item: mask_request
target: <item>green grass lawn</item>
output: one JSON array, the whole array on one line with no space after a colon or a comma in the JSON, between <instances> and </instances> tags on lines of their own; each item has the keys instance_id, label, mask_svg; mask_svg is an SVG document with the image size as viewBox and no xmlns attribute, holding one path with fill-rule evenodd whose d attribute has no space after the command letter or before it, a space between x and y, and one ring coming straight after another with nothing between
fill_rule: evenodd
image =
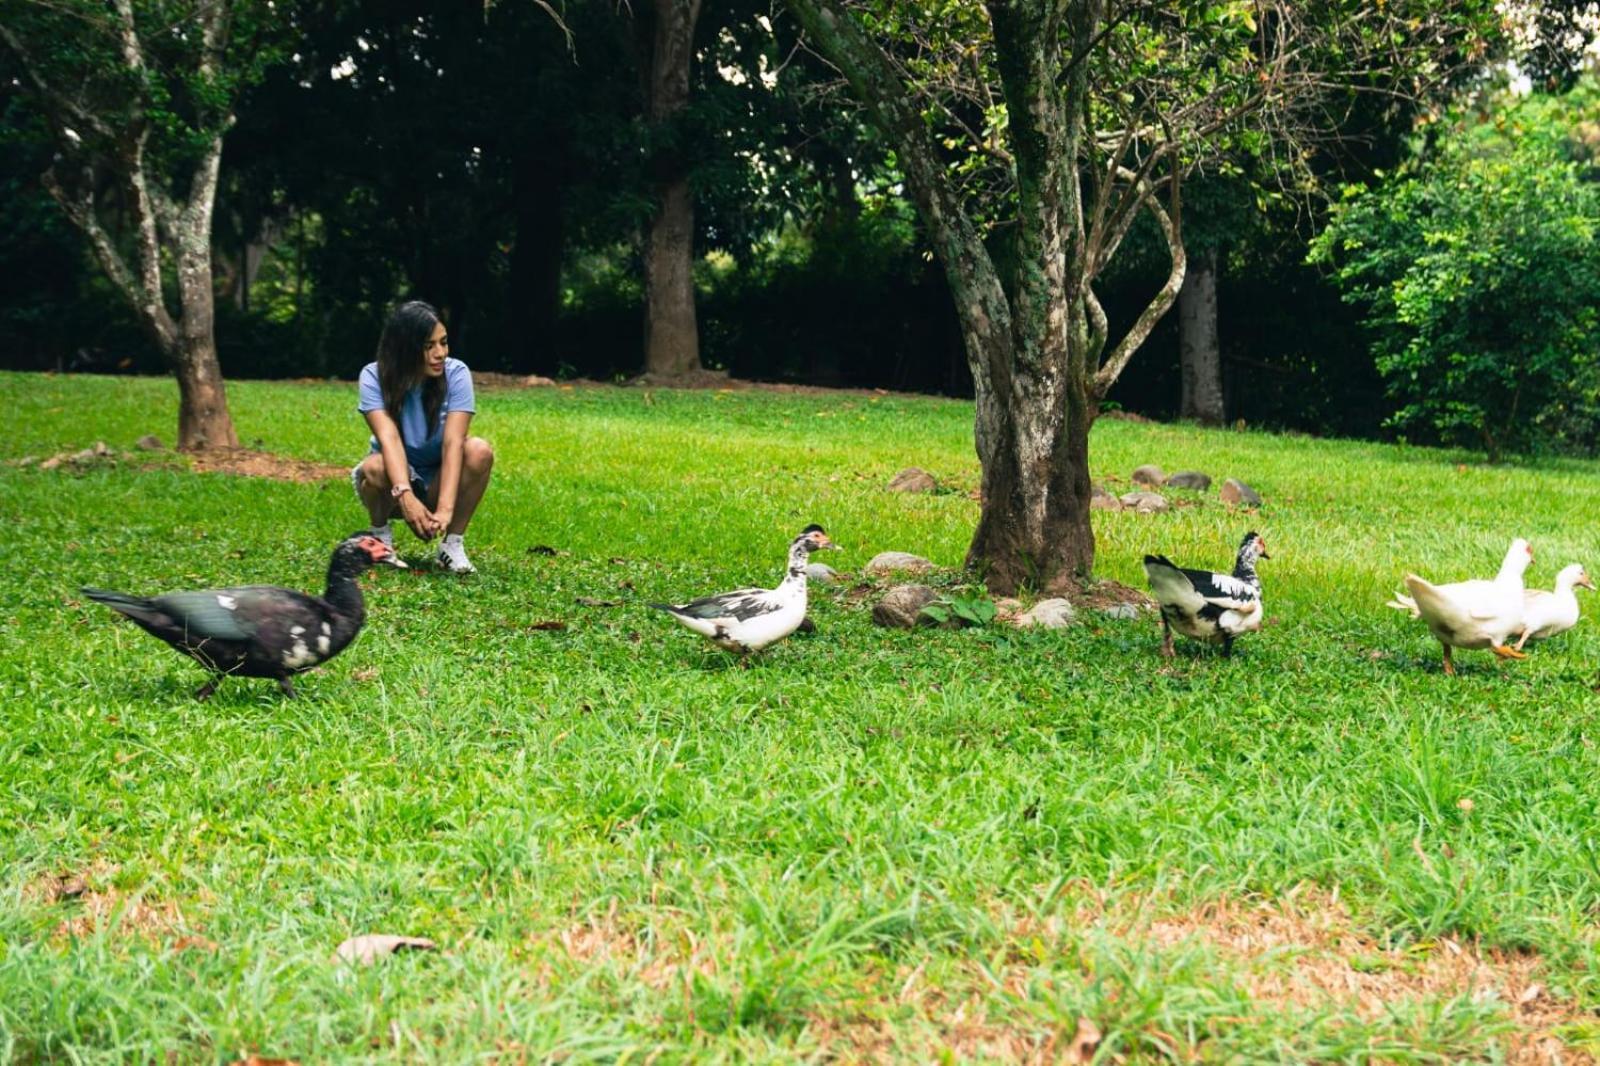
<instances>
[{"instance_id":1,"label":"green grass lawn","mask_svg":"<svg viewBox=\"0 0 1600 1066\"><path fill-rule=\"evenodd\" d=\"M318 589L334 542L365 523L346 479L300 484L188 472L178 460L51 471L0 465L1 578L9 603L0 621L0 1060L225 1062L251 1055L330 1061L1073 1061L1075 1037L1102 1062L1579 1060L1599 1046L1599 639L1592 618L1517 664L1463 652L1451 680L1423 626L1382 605L1408 568L1442 580L1491 574L1514 534L1534 542L1538 585L1571 560L1599 567L1600 463L1490 468L1424 449L1102 420L1093 437L1095 475L1123 477L1143 461L1246 479L1268 500L1252 517L1211 502L1156 516L1096 513L1100 575L1143 587L1143 552L1225 569L1246 527L1265 534L1267 625L1227 660L1189 643L1164 664L1156 624L1099 617L1067 630L882 631L849 585L813 590L814 635L796 635L743 668L643 603L777 581L788 540L815 520L844 548L823 561L854 571L880 550L908 550L957 568L977 515L970 404L923 398L581 389L482 392L475 428L497 446L496 477L469 540L477 577L378 570L367 579L369 625L344 655L300 679L292 702L267 681L229 680L209 703L191 700L202 671L76 592L84 583L137 592L258 582ZM11 417L0 460L173 433L176 392L170 380L0 375ZM349 465L366 448L352 386L235 382L229 396L244 443L298 458ZM338 942L364 931L429 936L441 947L354 970L329 961ZM954 492L905 497L882 488L905 465L923 466ZM76 875L87 891L61 900L50 886ZM397 547L416 561L424 548L402 531Z\"/></svg>"}]
</instances>

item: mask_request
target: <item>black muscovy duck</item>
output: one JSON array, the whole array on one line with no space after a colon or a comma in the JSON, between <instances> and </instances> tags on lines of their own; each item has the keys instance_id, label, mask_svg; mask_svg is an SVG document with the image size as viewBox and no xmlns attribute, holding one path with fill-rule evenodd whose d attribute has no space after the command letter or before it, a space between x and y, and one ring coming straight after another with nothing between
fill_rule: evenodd
<instances>
[{"instance_id":1,"label":"black muscovy duck","mask_svg":"<svg viewBox=\"0 0 1600 1066\"><path fill-rule=\"evenodd\" d=\"M1181 568L1162 555L1145 555L1143 567L1161 610L1164 633L1162 656L1173 656L1172 630L1194 639L1221 644L1224 656L1230 656L1234 639L1243 632L1260 630L1262 619L1262 585L1254 567L1257 559L1269 558L1263 538L1252 530L1241 540L1232 574Z\"/></svg>"},{"instance_id":2,"label":"black muscovy duck","mask_svg":"<svg viewBox=\"0 0 1600 1066\"><path fill-rule=\"evenodd\" d=\"M807 525L791 543L788 553L786 576L775 589L747 588L701 598L682 604L653 603L648 606L666 611L680 623L724 649L741 655L756 651L789 635L805 620L808 599L806 565L812 551L836 548L820 525Z\"/></svg>"},{"instance_id":3,"label":"black muscovy duck","mask_svg":"<svg viewBox=\"0 0 1600 1066\"><path fill-rule=\"evenodd\" d=\"M123 614L147 631L210 670L214 676L195 693L198 700L209 698L225 675L275 678L286 696L294 696L291 676L333 658L353 640L365 621L365 604L356 577L378 562L401 564L389 545L365 530L349 537L336 547L328 569L326 590L321 597L274 586L250 586L172 593L146 598L86 586L82 594Z\"/></svg>"}]
</instances>

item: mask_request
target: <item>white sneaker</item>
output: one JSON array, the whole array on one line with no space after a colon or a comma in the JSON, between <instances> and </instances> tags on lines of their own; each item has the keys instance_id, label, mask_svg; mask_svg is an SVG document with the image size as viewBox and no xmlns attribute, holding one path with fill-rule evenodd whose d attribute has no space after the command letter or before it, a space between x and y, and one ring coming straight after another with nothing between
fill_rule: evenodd
<instances>
[{"instance_id":1,"label":"white sneaker","mask_svg":"<svg viewBox=\"0 0 1600 1066\"><path fill-rule=\"evenodd\" d=\"M462 535L450 534L445 537L440 547L436 561L449 572L457 574L468 574L475 573L476 569L466 555Z\"/></svg>"}]
</instances>

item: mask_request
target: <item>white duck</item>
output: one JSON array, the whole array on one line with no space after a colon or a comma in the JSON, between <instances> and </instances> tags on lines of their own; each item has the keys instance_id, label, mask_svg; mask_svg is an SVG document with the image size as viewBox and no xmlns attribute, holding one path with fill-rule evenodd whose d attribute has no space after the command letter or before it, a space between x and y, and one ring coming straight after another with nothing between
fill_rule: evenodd
<instances>
[{"instance_id":1,"label":"white duck","mask_svg":"<svg viewBox=\"0 0 1600 1066\"><path fill-rule=\"evenodd\" d=\"M1513 540L1496 577L1491 581L1480 579L1435 586L1413 573L1404 578L1410 596L1398 594L1388 605L1422 618L1443 647L1444 673L1454 676L1452 648L1489 649L1502 658L1526 659L1526 654L1506 644L1512 634L1520 631L1523 615L1524 574L1534 555L1528 541L1520 538Z\"/></svg>"},{"instance_id":2,"label":"white duck","mask_svg":"<svg viewBox=\"0 0 1600 1066\"><path fill-rule=\"evenodd\" d=\"M1521 635L1514 648L1520 652L1528 639L1541 640L1558 635L1573 627L1579 619L1580 611L1574 587L1582 587L1594 592L1597 588L1581 564L1571 564L1558 573L1553 591L1534 589L1525 590Z\"/></svg>"},{"instance_id":3,"label":"white duck","mask_svg":"<svg viewBox=\"0 0 1600 1066\"><path fill-rule=\"evenodd\" d=\"M792 541L788 554L787 572L783 581L774 589L747 588L701 598L679 605L653 603L648 605L668 612L680 623L728 651L743 654L758 650L787 636L802 624L807 610L807 561L811 551L836 548L820 525L811 524Z\"/></svg>"},{"instance_id":4,"label":"white duck","mask_svg":"<svg viewBox=\"0 0 1600 1066\"><path fill-rule=\"evenodd\" d=\"M1161 608L1164 636L1161 655L1173 657L1172 629L1198 641L1221 642L1224 656L1230 656L1234 639L1243 632L1260 630L1263 611L1261 583L1254 568L1257 559L1270 558L1263 537L1251 530L1241 541L1232 575L1181 568L1162 555L1145 555L1143 564L1151 587Z\"/></svg>"}]
</instances>

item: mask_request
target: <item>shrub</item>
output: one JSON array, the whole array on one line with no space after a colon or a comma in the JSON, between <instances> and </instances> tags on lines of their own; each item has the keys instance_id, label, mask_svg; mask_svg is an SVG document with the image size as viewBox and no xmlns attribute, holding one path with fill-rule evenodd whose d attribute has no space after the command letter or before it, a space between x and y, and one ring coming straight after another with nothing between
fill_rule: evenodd
<instances>
[{"instance_id":1,"label":"shrub","mask_svg":"<svg viewBox=\"0 0 1600 1066\"><path fill-rule=\"evenodd\" d=\"M1351 189L1314 245L1311 259L1330 264L1346 300L1362 307L1373 337L1375 362L1397 406L1388 424L1450 443L1481 447L1495 461L1508 452L1593 452L1600 437L1600 188L1583 148L1581 115L1592 112L1600 93L1589 83L1562 97L1535 97L1515 103L1488 121L1475 114L1456 117L1408 167L1371 189Z\"/></svg>"}]
</instances>

